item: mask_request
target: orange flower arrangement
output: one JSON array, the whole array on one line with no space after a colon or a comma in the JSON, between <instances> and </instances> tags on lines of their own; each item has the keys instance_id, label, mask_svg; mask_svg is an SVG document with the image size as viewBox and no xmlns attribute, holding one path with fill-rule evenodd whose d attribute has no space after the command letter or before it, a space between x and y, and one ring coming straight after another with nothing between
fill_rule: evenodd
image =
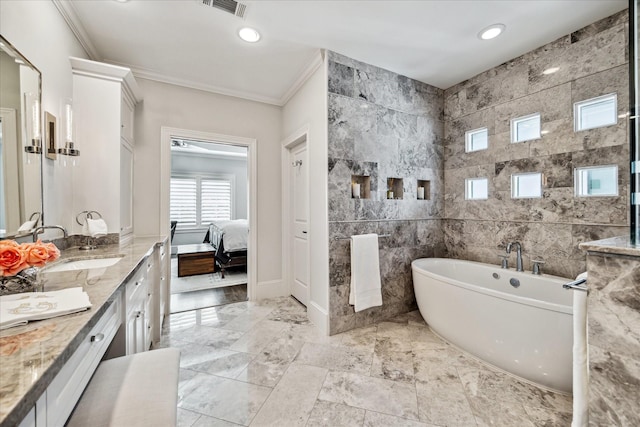
<instances>
[{"instance_id":1,"label":"orange flower arrangement","mask_svg":"<svg viewBox=\"0 0 640 427\"><path fill-rule=\"evenodd\" d=\"M39 240L34 243L25 243L19 244L12 240L2 240L0 243L0 276L4 277L9 276L14 276L25 269L33 267L43 267L46 263L57 260L60 255L58 248L52 243L44 243Z\"/></svg>"}]
</instances>

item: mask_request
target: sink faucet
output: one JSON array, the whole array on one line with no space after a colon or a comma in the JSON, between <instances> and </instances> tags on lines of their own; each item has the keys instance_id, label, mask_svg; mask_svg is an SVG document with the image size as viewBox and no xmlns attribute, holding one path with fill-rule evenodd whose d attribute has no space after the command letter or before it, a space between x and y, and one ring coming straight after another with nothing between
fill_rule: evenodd
<instances>
[{"instance_id":1,"label":"sink faucet","mask_svg":"<svg viewBox=\"0 0 640 427\"><path fill-rule=\"evenodd\" d=\"M515 246L517 251L516 256L516 271L521 272L525 271L523 269L522 253L521 244L518 242L511 242L513 243L508 243L506 247L506 253L509 254L511 253L512 246Z\"/></svg>"},{"instance_id":2,"label":"sink faucet","mask_svg":"<svg viewBox=\"0 0 640 427\"><path fill-rule=\"evenodd\" d=\"M58 229L62 231L65 239L66 238L68 237L68 233L66 229L62 226L58 225L50 225L48 226L41 226L34 229L32 236L33 242L35 242L38 238L38 234L42 233L46 229Z\"/></svg>"}]
</instances>

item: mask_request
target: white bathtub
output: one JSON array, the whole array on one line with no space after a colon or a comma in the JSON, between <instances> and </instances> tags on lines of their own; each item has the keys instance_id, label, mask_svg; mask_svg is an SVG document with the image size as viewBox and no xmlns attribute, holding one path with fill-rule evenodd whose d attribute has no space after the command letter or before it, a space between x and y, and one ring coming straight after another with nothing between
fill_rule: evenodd
<instances>
[{"instance_id":1,"label":"white bathtub","mask_svg":"<svg viewBox=\"0 0 640 427\"><path fill-rule=\"evenodd\" d=\"M488 363L525 380L555 391L570 393L572 388L572 292L563 289L562 284L570 280L554 276L545 275L537 276L527 272L519 273L512 269L505 270L495 266L463 260L431 258L413 260L412 265L414 289L420 312L433 331L454 345ZM513 277L521 282L517 289L509 283Z\"/></svg>"}]
</instances>

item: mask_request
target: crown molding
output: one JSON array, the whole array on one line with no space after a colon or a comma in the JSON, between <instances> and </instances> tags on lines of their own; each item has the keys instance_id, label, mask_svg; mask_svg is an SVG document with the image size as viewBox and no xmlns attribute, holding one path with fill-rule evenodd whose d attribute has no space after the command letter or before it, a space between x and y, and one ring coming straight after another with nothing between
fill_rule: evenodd
<instances>
[{"instance_id":1,"label":"crown molding","mask_svg":"<svg viewBox=\"0 0 640 427\"><path fill-rule=\"evenodd\" d=\"M315 72L323 63L324 56L322 50L318 50L312 55L311 59L298 77L291 86L284 94L280 99L278 105L283 106L287 103L306 82Z\"/></svg>"},{"instance_id":2,"label":"crown molding","mask_svg":"<svg viewBox=\"0 0 640 427\"><path fill-rule=\"evenodd\" d=\"M270 97L244 91L235 90L213 85L209 85L187 79L183 79L163 74L150 70L115 61L110 60L109 63L129 68L136 78L144 79L194 89L254 101L273 105L280 106L278 98Z\"/></svg>"},{"instance_id":3,"label":"crown molding","mask_svg":"<svg viewBox=\"0 0 640 427\"><path fill-rule=\"evenodd\" d=\"M67 25L90 58L95 61L100 61L101 58L88 35L71 2L66 0L51 0L64 19Z\"/></svg>"}]
</instances>

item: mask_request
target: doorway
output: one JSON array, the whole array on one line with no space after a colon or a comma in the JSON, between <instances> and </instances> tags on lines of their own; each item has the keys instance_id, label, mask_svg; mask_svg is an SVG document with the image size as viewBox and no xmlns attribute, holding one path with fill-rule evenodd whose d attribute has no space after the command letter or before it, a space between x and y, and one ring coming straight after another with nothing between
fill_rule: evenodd
<instances>
[{"instance_id":1,"label":"doorway","mask_svg":"<svg viewBox=\"0 0 640 427\"><path fill-rule=\"evenodd\" d=\"M171 294L168 312L175 313L247 300L251 298L255 283L256 217L256 181L255 140L230 136L171 128L162 128L161 173L161 222L171 236L172 255L170 263L170 282L168 286ZM227 237L226 248L224 235L232 232L237 234Z\"/></svg>"},{"instance_id":2,"label":"doorway","mask_svg":"<svg viewBox=\"0 0 640 427\"><path fill-rule=\"evenodd\" d=\"M285 147L288 153L289 186L287 216L288 222L286 226L288 237L288 272L291 295L307 307L309 300L309 215L308 156L306 134L304 136Z\"/></svg>"}]
</instances>

